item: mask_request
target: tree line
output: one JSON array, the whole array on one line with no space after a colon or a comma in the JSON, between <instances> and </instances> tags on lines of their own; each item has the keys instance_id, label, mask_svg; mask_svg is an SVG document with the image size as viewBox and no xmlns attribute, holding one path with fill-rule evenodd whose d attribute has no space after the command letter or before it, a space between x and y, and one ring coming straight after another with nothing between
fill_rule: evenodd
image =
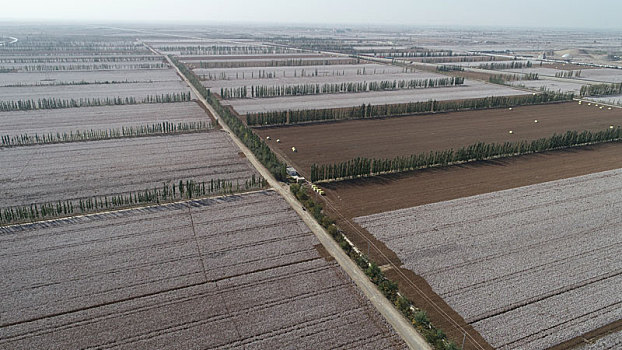
<instances>
[{"instance_id":1,"label":"tree line","mask_svg":"<svg viewBox=\"0 0 622 350\"><path fill-rule=\"evenodd\" d=\"M282 181L287 179L286 165L280 161L265 142L262 140L233 113L229 107L225 107L221 105L219 100L212 94L210 90L204 87L199 79L191 70L171 56L169 56L171 60L187 79L192 84L221 117L231 130L251 151L257 158L272 174L276 179Z\"/></svg>"},{"instance_id":2,"label":"tree line","mask_svg":"<svg viewBox=\"0 0 622 350\"><path fill-rule=\"evenodd\" d=\"M463 71L464 71L464 67L463 67L459 65L441 65L436 67L436 70L440 72Z\"/></svg>"},{"instance_id":3,"label":"tree line","mask_svg":"<svg viewBox=\"0 0 622 350\"><path fill-rule=\"evenodd\" d=\"M265 46L227 46L217 45L205 46L201 45L191 46L164 46L158 46L158 49L164 51L184 51L188 54L219 55L245 55L268 54L282 54L291 53L290 49L285 47Z\"/></svg>"},{"instance_id":4,"label":"tree line","mask_svg":"<svg viewBox=\"0 0 622 350\"><path fill-rule=\"evenodd\" d=\"M499 143L485 143L481 142L463 147L457 150L452 149L415 154L408 156L380 159L360 157L343 162L325 165L311 165L310 178L311 182L347 179L391 173L396 173L426 168L504 157L528 154L581 145L615 141L619 141L622 136L622 131L619 127L597 132L585 131L581 132L569 131L564 134L556 134L548 138L542 138L537 140Z\"/></svg>"},{"instance_id":5,"label":"tree line","mask_svg":"<svg viewBox=\"0 0 622 350\"><path fill-rule=\"evenodd\" d=\"M7 101L0 101L0 112L7 111L21 111L51 109L86 107L121 105L128 105L152 103L165 103L186 102L191 101L191 92L183 92L179 93L170 93L158 95L149 95L138 101L135 97L93 98L68 99L54 98L44 98L36 100L31 99L27 100Z\"/></svg>"},{"instance_id":6,"label":"tree line","mask_svg":"<svg viewBox=\"0 0 622 350\"><path fill-rule=\"evenodd\" d=\"M0 58L0 63L62 63L85 62L101 63L102 62L124 62L147 61L162 61L161 56L155 56L151 55L147 56L119 56L97 57L82 57L78 56L72 57L30 57L26 58L16 57L6 57Z\"/></svg>"},{"instance_id":7,"label":"tree line","mask_svg":"<svg viewBox=\"0 0 622 350\"><path fill-rule=\"evenodd\" d=\"M123 194L103 196L96 196L88 198L43 203L12 207L0 209L0 224L8 224L16 222L33 221L66 216L76 214L83 214L147 204L157 204L179 200L198 198L209 195L221 194L226 195L238 192L267 187L267 181L253 174L251 178L246 180L242 184L238 181L234 184L231 180L213 179L206 182L198 182L190 180L162 184L161 186Z\"/></svg>"},{"instance_id":8,"label":"tree line","mask_svg":"<svg viewBox=\"0 0 622 350\"><path fill-rule=\"evenodd\" d=\"M118 84L141 83L153 83L153 80L144 80L140 81L136 80L135 81L123 80L119 81L115 80L109 81L110 80L102 81L88 81L82 80L80 81L53 81L42 83L43 82L25 83L18 83L6 85L1 85L4 87L18 87L41 86L67 86L90 85L103 85Z\"/></svg>"},{"instance_id":9,"label":"tree line","mask_svg":"<svg viewBox=\"0 0 622 350\"><path fill-rule=\"evenodd\" d=\"M200 132L209 130L213 128L210 123L204 121L194 122L180 122L176 124L166 121L164 122L146 125L123 127L119 129L95 130L79 130L61 133L33 134L25 134L13 136L5 135L0 137L0 147L9 147L30 145L88 141L106 140L122 138L136 137L158 135L168 135Z\"/></svg>"},{"instance_id":10,"label":"tree line","mask_svg":"<svg viewBox=\"0 0 622 350\"><path fill-rule=\"evenodd\" d=\"M622 94L622 83L614 83L610 84L603 84L587 85L583 85L580 90L580 96L596 96L617 95Z\"/></svg>"},{"instance_id":11,"label":"tree line","mask_svg":"<svg viewBox=\"0 0 622 350\"><path fill-rule=\"evenodd\" d=\"M441 57L425 58L420 61L423 63L441 63L462 62L472 62L493 61L497 60L495 56L453 56L451 57Z\"/></svg>"},{"instance_id":12,"label":"tree line","mask_svg":"<svg viewBox=\"0 0 622 350\"><path fill-rule=\"evenodd\" d=\"M254 61L234 60L236 61L201 61L199 64L199 68L209 69L218 68L235 68L258 67L281 67L296 66L333 65L354 64L358 64L359 60L348 58L344 58L342 59L336 59L332 60L322 59L298 59L276 60Z\"/></svg>"},{"instance_id":13,"label":"tree line","mask_svg":"<svg viewBox=\"0 0 622 350\"><path fill-rule=\"evenodd\" d=\"M533 65L531 61L524 62L518 61L513 61L510 63L503 62L495 63L490 63L480 64L477 68L490 70L509 69L531 68Z\"/></svg>"},{"instance_id":14,"label":"tree line","mask_svg":"<svg viewBox=\"0 0 622 350\"><path fill-rule=\"evenodd\" d=\"M434 57L445 57L454 56L453 50L421 50L421 49L414 51L388 52L390 51L381 52L383 51L378 51L371 49L373 50L366 50L365 55L370 54L377 57L378 56L399 58L403 58Z\"/></svg>"},{"instance_id":15,"label":"tree line","mask_svg":"<svg viewBox=\"0 0 622 350\"><path fill-rule=\"evenodd\" d=\"M382 293L411 323L426 339L426 341L436 349L441 350L459 350L455 343L451 342L443 332L432 324L425 311L413 308L412 302L402 295L399 291L399 287L397 283L388 279L376 263L358 249L351 245L343 233L336 224L334 220L324 213L322 204L315 201L311 195L310 197L305 187L298 184L291 184L290 190L298 200L313 216L320 225L325 228L331 237L338 243L341 248L357 265L378 288Z\"/></svg>"},{"instance_id":16,"label":"tree line","mask_svg":"<svg viewBox=\"0 0 622 350\"><path fill-rule=\"evenodd\" d=\"M575 70L571 70L567 71L556 72L554 77L563 78L572 78L574 77L579 78L581 75L582 71L581 70L573 71Z\"/></svg>"},{"instance_id":17,"label":"tree line","mask_svg":"<svg viewBox=\"0 0 622 350\"><path fill-rule=\"evenodd\" d=\"M233 74L230 76L225 72L218 73L220 74L211 73L200 75L201 80L234 80ZM265 70L258 70L256 75L254 71L250 72L250 79L272 79L277 78L277 72L269 72ZM306 70L303 68L298 74L298 70L294 70L292 76L295 77L315 77L320 76L318 69L312 70ZM334 70L329 74L325 74L328 72L322 72L321 76L341 76L345 75L345 70L339 71ZM248 72L236 72L235 76L235 80L245 80ZM286 77L286 72L282 70L282 77Z\"/></svg>"},{"instance_id":18,"label":"tree line","mask_svg":"<svg viewBox=\"0 0 622 350\"><path fill-rule=\"evenodd\" d=\"M81 71L104 70L123 70L146 69L162 69L167 67L164 63L141 63L139 64L124 64L120 65L104 64L81 64L59 65L27 65L16 67L0 67L0 69L12 69L16 71L31 72L69 71Z\"/></svg>"},{"instance_id":19,"label":"tree line","mask_svg":"<svg viewBox=\"0 0 622 350\"><path fill-rule=\"evenodd\" d=\"M446 78L381 81L313 84L283 85L279 86L251 86L250 89L246 86L234 88L221 88L220 92L223 99L249 98L262 98L288 96L295 96L325 94L352 93L376 91L398 90L455 86L464 84L464 78L460 77L448 77Z\"/></svg>"},{"instance_id":20,"label":"tree line","mask_svg":"<svg viewBox=\"0 0 622 350\"><path fill-rule=\"evenodd\" d=\"M496 84L504 85L508 81L534 80L539 80L539 73L527 73L522 75L514 74L505 74L491 75L489 78L489 82Z\"/></svg>"},{"instance_id":21,"label":"tree line","mask_svg":"<svg viewBox=\"0 0 622 350\"><path fill-rule=\"evenodd\" d=\"M317 121L359 119L385 117L409 115L421 113L444 112L481 109L500 108L564 101L571 101L574 97L574 93L544 91L538 94L510 96L495 96L482 98L448 101L428 101L399 104L375 105L364 105L344 108L277 111L250 113L246 115L246 123L250 126L255 126L289 124Z\"/></svg>"}]
</instances>

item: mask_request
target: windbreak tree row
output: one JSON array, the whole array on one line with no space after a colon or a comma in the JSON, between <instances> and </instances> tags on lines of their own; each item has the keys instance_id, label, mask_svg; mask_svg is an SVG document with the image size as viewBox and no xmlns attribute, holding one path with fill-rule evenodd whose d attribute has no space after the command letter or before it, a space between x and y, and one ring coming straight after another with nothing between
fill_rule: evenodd
<instances>
[{"instance_id":1,"label":"windbreak tree row","mask_svg":"<svg viewBox=\"0 0 622 350\"><path fill-rule=\"evenodd\" d=\"M400 157L381 159L367 158L361 157L339 163L324 165L312 165L310 173L311 182L320 181L329 181L347 179L391 173L396 173L426 168L504 157L521 155L602 142L621 141L622 131L619 127L597 132L583 131L584 132L569 131L564 134L554 135L548 138L542 138L537 140L499 143L477 143L455 150L432 151L428 153L423 153Z\"/></svg>"},{"instance_id":2,"label":"windbreak tree row","mask_svg":"<svg viewBox=\"0 0 622 350\"><path fill-rule=\"evenodd\" d=\"M121 56L87 57L82 56L68 57L29 57L25 58L19 57L0 57L0 63L66 63L83 62L87 63L89 62L93 63L112 62L125 62L148 61L162 61L162 57L150 55L148 56L134 56Z\"/></svg>"},{"instance_id":3,"label":"windbreak tree row","mask_svg":"<svg viewBox=\"0 0 622 350\"><path fill-rule=\"evenodd\" d=\"M285 47L263 46L233 46L211 45L180 46L165 45L159 45L157 48L162 51L170 51L168 52L181 51L188 55L196 55L200 54L205 55L244 55L267 54L281 54L292 53L291 49Z\"/></svg>"},{"instance_id":4,"label":"windbreak tree row","mask_svg":"<svg viewBox=\"0 0 622 350\"><path fill-rule=\"evenodd\" d=\"M3 46L2 50L4 54L24 55L32 53L38 55L41 51L58 53L63 53L74 54L77 48L81 54L95 54L97 55L123 53L139 53L148 54L147 50L142 44L130 45L126 45L113 43L93 42L83 42L75 41L71 42L65 41L60 42L56 41L51 41L35 42L24 39L10 45Z\"/></svg>"},{"instance_id":5,"label":"windbreak tree row","mask_svg":"<svg viewBox=\"0 0 622 350\"><path fill-rule=\"evenodd\" d=\"M436 70L442 72L460 71L464 71L464 67L463 67L459 65L440 65L442 66L437 66Z\"/></svg>"},{"instance_id":6,"label":"windbreak tree row","mask_svg":"<svg viewBox=\"0 0 622 350\"><path fill-rule=\"evenodd\" d=\"M300 66L338 65L349 64L357 64L361 62L356 59L346 58L341 59L298 59L276 60L254 61L234 60L236 61L201 61L199 64L199 68L207 69L218 68L234 68L257 67L277 67Z\"/></svg>"},{"instance_id":7,"label":"windbreak tree row","mask_svg":"<svg viewBox=\"0 0 622 350\"><path fill-rule=\"evenodd\" d=\"M170 56L171 60L178 68L181 72L214 109L231 130L250 150L257 158L272 174L277 180L282 181L287 178L286 165L280 161L265 142L262 140L247 126L228 108L221 105L219 100L206 88L202 84L198 77L189 69L184 65L179 63L174 57Z\"/></svg>"},{"instance_id":8,"label":"windbreak tree row","mask_svg":"<svg viewBox=\"0 0 622 350\"><path fill-rule=\"evenodd\" d=\"M163 63L151 63L129 64L105 64L81 64L59 65L27 65L16 67L0 67L0 69L11 69L24 72L40 72L63 71L81 71L104 70L123 70L146 69L163 69L167 66Z\"/></svg>"},{"instance_id":9,"label":"windbreak tree row","mask_svg":"<svg viewBox=\"0 0 622 350\"><path fill-rule=\"evenodd\" d=\"M24 111L33 110L54 109L69 108L86 107L141 104L152 103L167 103L186 102L191 101L191 92L181 92L179 93L170 93L159 95L151 95L147 96L142 99L137 99L133 97L95 98L66 99L56 98L45 98L34 100L35 99L12 101L0 101L0 112L5 111Z\"/></svg>"},{"instance_id":10,"label":"windbreak tree row","mask_svg":"<svg viewBox=\"0 0 622 350\"><path fill-rule=\"evenodd\" d=\"M413 89L455 86L464 84L464 78L460 77L448 77L446 78L383 81L367 82L329 83L321 84L306 84L274 86L251 86L250 89L245 86L237 88L221 88L221 97L225 99L248 98L265 98L270 97L293 96L346 93L355 93L362 92Z\"/></svg>"},{"instance_id":11,"label":"windbreak tree row","mask_svg":"<svg viewBox=\"0 0 622 350\"><path fill-rule=\"evenodd\" d=\"M411 51L393 51L395 52L387 51L378 51L373 49L371 50L366 50L364 55L371 54L377 57L379 56L386 57L402 58L423 57L445 57L454 56L453 50L420 50L422 49Z\"/></svg>"},{"instance_id":12,"label":"windbreak tree row","mask_svg":"<svg viewBox=\"0 0 622 350\"><path fill-rule=\"evenodd\" d=\"M490 63L480 64L478 68L483 69L493 70L506 69L512 69L531 68L533 65L531 61L524 62L518 61L514 61L507 63L503 62L495 63Z\"/></svg>"},{"instance_id":13,"label":"windbreak tree row","mask_svg":"<svg viewBox=\"0 0 622 350\"><path fill-rule=\"evenodd\" d=\"M526 81L539 80L539 73L528 73L523 75L513 74L503 74L493 75L489 77L489 82L496 84L504 84L508 81Z\"/></svg>"},{"instance_id":14,"label":"windbreak tree row","mask_svg":"<svg viewBox=\"0 0 622 350\"><path fill-rule=\"evenodd\" d=\"M377 105L363 105L345 108L278 111L251 113L246 115L246 121L248 126L255 126L289 124L318 121L359 119L398 116L424 113L499 108L538 104L573 100L574 93L567 93L544 91L538 94L509 96L495 96L483 98L448 101L428 101L399 104Z\"/></svg>"},{"instance_id":15,"label":"windbreak tree row","mask_svg":"<svg viewBox=\"0 0 622 350\"><path fill-rule=\"evenodd\" d=\"M416 310L412 302L402 295L399 291L399 287L397 283L388 279L384 273L377 264L350 243L336 224L336 221L330 217L324 212L322 204L314 200L313 196L309 196L307 188L298 184L290 184L290 190L298 200L313 216L319 224L327 230L327 231L343 250L357 265L378 288L387 299L403 314L434 349L443 350L458 350L457 345L448 339L444 332L432 324L426 312L422 310Z\"/></svg>"},{"instance_id":16,"label":"windbreak tree row","mask_svg":"<svg viewBox=\"0 0 622 350\"><path fill-rule=\"evenodd\" d=\"M622 94L622 83L614 83L610 84L606 84L586 85L582 86L580 90L580 96L598 96L617 95Z\"/></svg>"},{"instance_id":17,"label":"windbreak tree row","mask_svg":"<svg viewBox=\"0 0 622 350\"><path fill-rule=\"evenodd\" d=\"M119 129L95 130L79 130L61 133L33 134L24 134L15 136L5 135L0 137L0 147L9 147L42 144L48 144L72 142L104 140L134 137L161 135L169 135L201 132L213 129L212 124L203 121L197 122L182 122L178 123L164 122L147 125L123 127Z\"/></svg>"},{"instance_id":18,"label":"windbreak tree row","mask_svg":"<svg viewBox=\"0 0 622 350\"><path fill-rule=\"evenodd\" d=\"M266 180L253 174L251 178L246 180L242 183L219 179L215 179L205 182L198 182L190 180L175 182L170 184L164 183L159 187L117 195L100 196L71 200L34 204L27 206L18 206L0 209L0 224L7 224L68 216L79 214L92 213L149 204L157 204L221 194L226 195L256 189L260 189L267 186Z\"/></svg>"},{"instance_id":19,"label":"windbreak tree row","mask_svg":"<svg viewBox=\"0 0 622 350\"><path fill-rule=\"evenodd\" d=\"M423 63L442 63L463 62L472 62L493 61L497 60L495 56L453 56L451 57L441 57L425 58L420 61Z\"/></svg>"},{"instance_id":20,"label":"windbreak tree row","mask_svg":"<svg viewBox=\"0 0 622 350\"><path fill-rule=\"evenodd\" d=\"M572 77L579 78L581 75L582 71L581 70L573 71L575 70L571 70L567 71L556 72L554 77L563 78L574 78Z\"/></svg>"},{"instance_id":21,"label":"windbreak tree row","mask_svg":"<svg viewBox=\"0 0 622 350\"><path fill-rule=\"evenodd\" d=\"M144 83L153 83L153 80L142 80L144 81L136 80L132 81L126 80L116 80L94 81L88 81L83 80L79 81L62 81L44 82L23 83L21 82L13 84L7 85L1 85L4 87L16 87L49 86L66 86L89 85L98 85L121 84Z\"/></svg>"}]
</instances>

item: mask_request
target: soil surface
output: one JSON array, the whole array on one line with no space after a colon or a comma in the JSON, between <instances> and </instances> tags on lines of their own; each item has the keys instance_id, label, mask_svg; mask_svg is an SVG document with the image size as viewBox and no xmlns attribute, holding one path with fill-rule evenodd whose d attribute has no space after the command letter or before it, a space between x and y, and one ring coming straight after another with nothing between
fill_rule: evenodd
<instances>
[{"instance_id":1,"label":"soil surface","mask_svg":"<svg viewBox=\"0 0 622 350\"><path fill-rule=\"evenodd\" d=\"M329 199L339 207L342 214L350 218L470 196L523 186L620 168L622 164L622 143L610 143L586 147L548 152L517 157L478 162L457 166L427 169L406 173L381 176L325 184L321 185Z\"/></svg>"},{"instance_id":2,"label":"soil surface","mask_svg":"<svg viewBox=\"0 0 622 350\"><path fill-rule=\"evenodd\" d=\"M0 228L0 267L3 272L0 287L3 301L0 305L0 349L53 349L123 347L131 349L195 348L199 346L244 349L248 348L267 349L293 348L310 349L405 349L406 345L377 312L335 261L329 261L315 248L319 242L288 204L274 191L263 192L101 214L42 223Z\"/></svg>"},{"instance_id":3,"label":"soil surface","mask_svg":"<svg viewBox=\"0 0 622 350\"><path fill-rule=\"evenodd\" d=\"M454 149L479 142L501 142L539 139L570 130L582 131L587 130L598 131L606 129L611 125L622 125L622 109L603 109L585 104L580 105L575 102L567 103L517 107L512 109L498 109L419 115L386 119L358 120L272 128L256 129L257 133L263 138L270 136L273 141L268 141L270 146L279 153L304 176L308 176L312 164L326 164L345 161L359 157L388 158L403 156L436 150ZM297 152L292 152L291 147L296 147Z\"/></svg>"},{"instance_id":4,"label":"soil surface","mask_svg":"<svg viewBox=\"0 0 622 350\"><path fill-rule=\"evenodd\" d=\"M401 267L402 261L384 244L352 220L355 217L497 191L619 168L622 163L622 143L611 143L581 148L556 151L498 160L472 163L467 165L433 169L340 182L321 185L326 191L324 199L326 208L330 215L338 219L338 224L352 241L381 266L391 264ZM491 348L473 328L440 297L436 294L425 280L408 269L402 268L397 269L389 268L386 272L387 276L398 282L400 289L415 305L427 311L433 323L443 329L451 339L460 345L466 330L465 349ZM574 344L562 344L560 349L571 348Z\"/></svg>"}]
</instances>

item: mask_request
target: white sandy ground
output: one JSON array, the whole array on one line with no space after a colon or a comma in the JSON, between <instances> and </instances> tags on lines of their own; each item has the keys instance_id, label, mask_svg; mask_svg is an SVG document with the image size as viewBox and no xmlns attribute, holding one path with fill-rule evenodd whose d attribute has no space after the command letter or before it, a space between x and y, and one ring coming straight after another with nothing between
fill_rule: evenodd
<instances>
[{"instance_id":1,"label":"white sandy ground","mask_svg":"<svg viewBox=\"0 0 622 350\"><path fill-rule=\"evenodd\" d=\"M620 319L622 315L622 294L618 293L622 280L622 236L620 232L622 201L619 195L622 190L622 169L589 175L367 216L354 220L382 241L399 256L405 267L424 277L437 293L481 333L493 347L503 349L536 349L547 348Z\"/></svg>"}]
</instances>

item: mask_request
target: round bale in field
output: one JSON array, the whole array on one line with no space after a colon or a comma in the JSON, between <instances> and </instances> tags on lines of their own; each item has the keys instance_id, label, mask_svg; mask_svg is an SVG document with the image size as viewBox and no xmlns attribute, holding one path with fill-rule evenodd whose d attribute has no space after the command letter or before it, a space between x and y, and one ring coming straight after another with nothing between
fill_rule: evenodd
<instances>
[{"instance_id":1,"label":"round bale in field","mask_svg":"<svg viewBox=\"0 0 622 350\"><path fill-rule=\"evenodd\" d=\"M509 134L513 134L513 131L511 130L510 129Z\"/></svg>"},{"instance_id":2,"label":"round bale in field","mask_svg":"<svg viewBox=\"0 0 622 350\"><path fill-rule=\"evenodd\" d=\"M280 143L280 139L277 139L276 142L279 143Z\"/></svg>"},{"instance_id":3,"label":"round bale in field","mask_svg":"<svg viewBox=\"0 0 622 350\"><path fill-rule=\"evenodd\" d=\"M510 106L509 111L512 111L514 109L511 107Z\"/></svg>"},{"instance_id":4,"label":"round bale in field","mask_svg":"<svg viewBox=\"0 0 622 350\"><path fill-rule=\"evenodd\" d=\"M581 105L582 103L582 101L579 101L578 104Z\"/></svg>"},{"instance_id":5,"label":"round bale in field","mask_svg":"<svg viewBox=\"0 0 622 350\"><path fill-rule=\"evenodd\" d=\"M612 125L611 124L609 128L612 129L615 127Z\"/></svg>"},{"instance_id":6,"label":"round bale in field","mask_svg":"<svg viewBox=\"0 0 622 350\"><path fill-rule=\"evenodd\" d=\"M608 110L612 110L612 108L610 107L608 107Z\"/></svg>"},{"instance_id":7,"label":"round bale in field","mask_svg":"<svg viewBox=\"0 0 622 350\"><path fill-rule=\"evenodd\" d=\"M538 122L537 118L535 121L534 119L534 123L538 123Z\"/></svg>"},{"instance_id":8,"label":"round bale in field","mask_svg":"<svg viewBox=\"0 0 622 350\"><path fill-rule=\"evenodd\" d=\"M292 147L292 151L294 152L298 152L297 151L296 147Z\"/></svg>"},{"instance_id":9,"label":"round bale in field","mask_svg":"<svg viewBox=\"0 0 622 350\"><path fill-rule=\"evenodd\" d=\"M266 140L271 140L271 138L272 137L268 136L267 135Z\"/></svg>"}]
</instances>

